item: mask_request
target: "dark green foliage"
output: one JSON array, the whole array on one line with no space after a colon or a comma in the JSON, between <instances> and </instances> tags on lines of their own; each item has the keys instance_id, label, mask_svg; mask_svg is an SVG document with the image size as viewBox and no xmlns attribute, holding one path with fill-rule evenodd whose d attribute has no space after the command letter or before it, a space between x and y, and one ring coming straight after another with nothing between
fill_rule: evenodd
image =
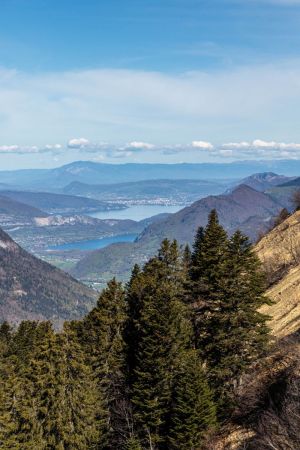
<instances>
[{"instance_id":1,"label":"dark green foliage","mask_svg":"<svg viewBox=\"0 0 300 450\"><path fill-rule=\"evenodd\" d=\"M229 239L219 223L216 211L212 211L206 228L200 239L198 235L195 243L191 270L191 286L190 297L195 307L196 327L196 343L202 357L208 366L208 374L209 380L217 395L221 415L228 410L233 385L249 364L259 356L266 348L268 337L268 330L266 326L267 317L259 313L257 309L268 301L264 295L265 286L263 274L258 259L254 254L251 245L246 237L238 231Z\"/></svg>"},{"instance_id":2,"label":"dark green foliage","mask_svg":"<svg viewBox=\"0 0 300 450\"><path fill-rule=\"evenodd\" d=\"M0 410L0 440L2 448L31 449L67 449L84 450L91 447L99 441L99 434L101 430L96 415L101 400L92 379L91 369L85 365L83 352L74 339L71 331L67 328L61 335L55 335L50 324L46 322L37 326L35 332L35 338L31 352L27 353L28 363L18 354L8 356L1 365L0 390L1 405ZM27 332L29 323L24 323L19 329L16 335L17 342L21 342L21 331L24 331L25 343L28 337Z\"/></svg>"},{"instance_id":3,"label":"dark green foliage","mask_svg":"<svg viewBox=\"0 0 300 450\"><path fill-rule=\"evenodd\" d=\"M98 390L103 398L103 408L102 415L105 420L105 439L102 435L102 443L101 447L114 449L123 444L124 437L122 432L126 426L124 423L127 406L125 393L126 389L125 382L125 357L123 336L125 319L125 293L122 284L113 279L102 292L96 306L83 321L81 341L84 349L88 365L92 368L93 376L98 386Z\"/></svg>"},{"instance_id":4,"label":"dark green foliage","mask_svg":"<svg viewBox=\"0 0 300 450\"><path fill-rule=\"evenodd\" d=\"M142 449L141 445L139 441L136 437L132 436L130 437L129 437L127 441L125 446L125 450L142 450Z\"/></svg>"},{"instance_id":5,"label":"dark green foliage","mask_svg":"<svg viewBox=\"0 0 300 450\"><path fill-rule=\"evenodd\" d=\"M116 450L199 450L208 433L218 425L216 417L223 420L230 416L235 386L250 364L262 355L268 344L267 318L258 309L269 300L264 295L264 277L258 260L247 238L238 230L230 239L219 223L217 214L214 210L210 213L207 227L198 229L192 253L188 247L180 251L176 241L164 240L156 256L147 262L143 268L135 266L130 280L125 288L113 278L101 293L96 306L83 320L66 323L61 333L55 333L50 322L22 322L15 331L5 322L0 327L0 447L5 449L28 450Z\"/></svg>"},{"instance_id":6,"label":"dark green foliage","mask_svg":"<svg viewBox=\"0 0 300 450\"><path fill-rule=\"evenodd\" d=\"M162 446L166 436L167 422L172 394L172 384L176 366L182 352L188 348L191 342L192 330L189 318L189 311L180 300L183 290L183 274L179 250L176 242L171 243L165 239L162 244L157 256L148 262L141 274L137 274L132 278L129 289L132 294L133 283L138 279L140 292L138 310L133 326L136 340L134 345L131 349L129 341L129 353L135 353L134 367L130 367L132 371L131 384L131 399L133 404L134 418L142 440L146 446Z\"/></svg>"},{"instance_id":7,"label":"dark green foliage","mask_svg":"<svg viewBox=\"0 0 300 450\"><path fill-rule=\"evenodd\" d=\"M206 376L196 350L190 350L182 355L182 360L175 377L172 397L171 422L169 432L169 448L173 450L193 450L198 448L201 441L207 431L216 426L216 408L212 398L212 394L207 381Z\"/></svg>"}]
</instances>

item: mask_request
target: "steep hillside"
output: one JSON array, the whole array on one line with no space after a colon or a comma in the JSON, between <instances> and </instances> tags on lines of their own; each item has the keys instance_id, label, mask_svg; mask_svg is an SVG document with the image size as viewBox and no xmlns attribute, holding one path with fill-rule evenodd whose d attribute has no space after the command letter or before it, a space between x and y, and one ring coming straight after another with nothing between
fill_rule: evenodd
<instances>
[{"instance_id":1,"label":"steep hillside","mask_svg":"<svg viewBox=\"0 0 300 450\"><path fill-rule=\"evenodd\" d=\"M262 173L257 173L245 178L240 180L238 184L244 184L258 191L263 192L275 186L277 186L292 180L291 178L283 175L279 175L273 172L264 172Z\"/></svg>"},{"instance_id":2,"label":"steep hillside","mask_svg":"<svg viewBox=\"0 0 300 450\"><path fill-rule=\"evenodd\" d=\"M51 320L58 326L63 320L77 318L85 314L95 301L96 293L81 284L65 273L38 259L28 253L20 247L0 228L0 321L7 320L14 322L30 319L45 320Z\"/></svg>"},{"instance_id":3,"label":"steep hillside","mask_svg":"<svg viewBox=\"0 0 300 450\"><path fill-rule=\"evenodd\" d=\"M284 336L300 329L300 210L292 215L285 221L265 236L257 245L256 250L267 271L270 286L267 293L274 302L274 305L263 308L263 311L273 317L270 324L274 334L277 336Z\"/></svg>"},{"instance_id":4,"label":"steep hillside","mask_svg":"<svg viewBox=\"0 0 300 450\"><path fill-rule=\"evenodd\" d=\"M37 217L46 217L48 214L35 207L16 200L11 199L5 196L0 194L0 215L10 216L21 217L29 219L33 219Z\"/></svg>"},{"instance_id":5,"label":"steep hillside","mask_svg":"<svg viewBox=\"0 0 300 450\"><path fill-rule=\"evenodd\" d=\"M120 245L116 244L105 249L96 251L82 259L73 270L72 274L81 279L94 278L94 273L105 273L113 275L115 272L110 269L109 261L112 260L114 268L122 279L126 279L131 269L129 262L142 262L148 257L154 254L164 238L177 239L181 244L192 243L196 231L199 226L205 226L209 212L214 208L218 211L220 221L230 234L238 228L255 240L260 232L267 231L271 219L282 207L267 195L244 185L238 187L231 193L227 195L211 196L200 200L174 214L169 215L165 220L149 225L134 244Z\"/></svg>"},{"instance_id":6,"label":"steep hillside","mask_svg":"<svg viewBox=\"0 0 300 450\"><path fill-rule=\"evenodd\" d=\"M258 233L266 229L266 223L277 213L280 208L278 204L267 195L244 185L240 185L228 195L210 196L200 200L172 215L165 221L158 225L154 224L148 227L140 237L139 242L144 244L151 242L157 247L165 236L183 243L191 242L198 226L206 224L208 213L215 208L218 212L219 218L221 223L229 233L239 228L245 232L255 241Z\"/></svg>"},{"instance_id":7,"label":"steep hillside","mask_svg":"<svg viewBox=\"0 0 300 450\"><path fill-rule=\"evenodd\" d=\"M272 333L276 337L275 344L268 355L254 364L241 380L236 390L236 407L231 418L217 434L208 438L203 450L267 450L271 449L286 450L295 450L300 448L300 418L299 414L300 406L300 258L300 210L291 216L261 239L256 246L256 250L267 271L269 287L267 294L273 301L273 305L263 307L261 311L272 318L269 323Z\"/></svg>"},{"instance_id":8,"label":"steep hillside","mask_svg":"<svg viewBox=\"0 0 300 450\"><path fill-rule=\"evenodd\" d=\"M79 161L60 167L53 169L44 169L8 171L1 171L0 176L1 182L8 185L39 190L46 190L50 189L54 192L62 188L75 181L92 184L108 184L146 180L153 179L206 179L204 180L228 179L232 181L246 177L254 173L263 172L279 172L291 176L298 176L300 171L300 165L299 161L293 160L281 160L279 161L242 161L230 163L174 164L106 164L87 161Z\"/></svg>"},{"instance_id":9,"label":"steep hillside","mask_svg":"<svg viewBox=\"0 0 300 450\"><path fill-rule=\"evenodd\" d=\"M25 203L35 208L39 208L52 214L66 213L70 214L102 211L121 208L121 205L111 204L97 200L83 197L68 195L48 193L46 192L39 192L17 191L5 190L0 192L0 195L7 197L15 201Z\"/></svg>"},{"instance_id":10,"label":"steep hillside","mask_svg":"<svg viewBox=\"0 0 300 450\"><path fill-rule=\"evenodd\" d=\"M300 188L300 177L296 177L298 178L292 178L294 179L285 182L280 185L282 187L296 187Z\"/></svg>"}]
</instances>

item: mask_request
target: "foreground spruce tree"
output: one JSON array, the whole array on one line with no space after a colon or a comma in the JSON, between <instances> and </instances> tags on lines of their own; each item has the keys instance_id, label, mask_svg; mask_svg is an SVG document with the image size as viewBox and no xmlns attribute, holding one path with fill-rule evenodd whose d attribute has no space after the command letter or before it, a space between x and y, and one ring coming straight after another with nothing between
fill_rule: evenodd
<instances>
[{"instance_id":1,"label":"foreground spruce tree","mask_svg":"<svg viewBox=\"0 0 300 450\"><path fill-rule=\"evenodd\" d=\"M192 329L189 310L182 301L185 280L184 276L185 272L180 253L176 242L171 243L165 240L162 244L157 256L148 262L141 273L135 273L130 283L129 290L132 297L134 285L139 295L135 297L139 303L135 310L135 318L132 324L136 341L131 348L133 341L128 342L128 351L136 354L130 361L133 362L130 391L133 407L134 423L141 440L142 448L159 449L168 448L168 432L172 433L170 427L173 395L177 395L173 388L176 376L180 371L183 356L192 344ZM199 444L200 434L192 438ZM191 395L188 401L193 403L194 399ZM201 424L198 419L199 426L202 432ZM186 408L192 408L191 403ZM174 422L174 433L176 427Z\"/></svg>"},{"instance_id":2,"label":"foreground spruce tree","mask_svg":"<svg viewBox=\"0 0 300 450\"><path fill-rule=\"evenodd\" d=\"M195 309L195 322L196 344L203 359L207 363L209 381L216 394L219 406L219 415L228 414L232 387L249 364L265 351L268 340L268 330L266 326L267 317L259 313L257 309L268 301L264 295L264 278L259 261L254 254L251 246L246 237L238 232L229 240L225 231L219 223L217 214L215 210L210 213L207 228L198 232L195 243L190 274L191 279L189 297Z\"/></svg>"},{"instance_id":3,"label":"foreground spruce tree","mask_svg":"<svg viewBox=\"0 0 300 450\"><path fill-rule=\"evenodd\" d=\"M32 371L30 367L31 356L35 350L36 343L35 338L38 325L34 322L22 322L15 334L8 330L7 324L4 323L1 328L1 336L0 340L2 348L0 366L0 447L3 448L22 450L20 449L28 450L35 447L38 450L43 450L45 443L37 417L36 400L34 393L32 378Z\"/></svg>"},{"instance_id":4,"label":"foreground spruce tree","mask_svg":"<svg viewBox=\"0 0 300 450\"><path fill-rule=\"evenodd\" d=\"M126 315L125 314L125 294L122 285L114 279L108 283L107 288L102 291L96 306L88 315L84 320L82 324L81 341L86 355L86 359L92 370L94 378L97 383L99 394L103 399L104 414L106 423L105 428L105 432L102 436L99 444L100 448L107 448L111 449L120 448L124 443L127 425L126 420L128 405L127 406L125 379L125 355L123 335Z\"/></svg>"},{"instance_id":5,"label":"foreground spruce tree","mask_svg":"<svg viewBox=\"0 0 300 450\"><path fill-rule=\"evenodd\" d=\"M206 374L203 369L198 353L194 350L190 350L182 355L182 360L175 377L173 389L172 402L172 406L170 416L169 443L168 448L176 450L194 450L199 448L199 444L209 429L211 429L216 426L216 409L207 380Z\"/></svg>"}]
</instances>

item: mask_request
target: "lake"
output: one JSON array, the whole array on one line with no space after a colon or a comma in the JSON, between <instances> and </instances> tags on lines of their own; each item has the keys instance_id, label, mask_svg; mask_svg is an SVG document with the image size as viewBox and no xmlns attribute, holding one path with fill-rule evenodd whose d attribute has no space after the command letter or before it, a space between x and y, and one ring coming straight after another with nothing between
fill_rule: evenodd
<instances>
[{"instance_id":1,"label":"lake","mask_svg":"<svg viewBox=\"0 0 300 450\"><path fill-rule=\"evenodd\" d=\"M126 209L119 210L113 211L106 211L89 214L92 217L103 219L129 219L133 220L138 221L163 213L174 213L178 211L185 206L173 205L133 205Z\"/></svg>"},{"instance_id":2,"label":"lake","mask_svg":"<svg viewBox=\"0 0 300 450\"><path fill-rule=\"evenodd\" d=\"M107 211L89 214L92 217L103 219L129 219L138 221L163 213L173 213L183 208L183 206L145 205L134 205L126 209L114 211ZM49 250L58 250L60 251L77 250L89 251L103 248L113 243L126 242L133 242L136 238L138 234L124 234L115 236L92 240L81 241L69 243L51 247L49 247Z\"/></svg>"},{"instance_id":3,"label":"lake","mask_svg":"<svg viewBox=\"0 0 300 450\"><path fill-rule=\"evenodd\" d=\"M49 247L49 250L58 250L62 251L75 250L94 250L103 248L111 244L119 242L133 242L136 238L138 234L127 234L125 235L121 235L103 238L101 239L83 241L73 242L51 247Z\"/></svg>"}]
</instances>

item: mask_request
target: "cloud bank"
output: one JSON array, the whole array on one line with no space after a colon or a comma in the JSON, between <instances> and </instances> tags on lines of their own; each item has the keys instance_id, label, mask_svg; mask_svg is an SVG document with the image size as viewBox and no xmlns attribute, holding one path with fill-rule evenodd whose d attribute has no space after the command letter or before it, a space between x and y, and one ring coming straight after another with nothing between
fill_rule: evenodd
<instances>
[{"instance_id":1,"label":"cloud bank","mask_svg":"<svg viewBox=\"0 0 300 450\"><path fill-rule=\"evenodd\" d=\"M161 160L159 156L179 155L178 160L182 161L188 153L191 160L230 159L273 158L300 158L300 136L298 122L300 114L300 59L273 64L234 68L230 70L203 72L189 72L173 75L163 73L128 70L104 70L74 71L45 74L31 74L5 69L0 70L0 154L33 155L39 154L58 155L86 154L88 158L99 160L114 158L131 160L136 157L155 155L152 159Z\"/></svg>"},{"instance_id":2,"label":"cloud bank","mask_svg":"<svg viewBox=\"0 0 300 450\"><path fill-rule=\"evenodd\" d=\"M106 159L115 158L119 159L124 158L130 159L133 155L149 153L167 155L181 154L183 156L191 152L196 158L197 154L201 155L205 154L210 158L251 159L300 159L300 143L292 142L277 142L273 140L268 141L260 139L255 139L251 142L247 141L228 142L221 144L214 144L207 141L195 140L190 143L182 144L173 144L157 145L146 142L138 141L133 141L122 145L118 145L100 142L95 142L83 137L80 138L72 138L65 144L48 144L40 147L36 145L29 146L11 145L0 145L0 154L40 154L49 153L55 155L64 154L76 150L83 154L93 154L93 160L97 160L102 161Z\"/></svg>"}]
</instances>

